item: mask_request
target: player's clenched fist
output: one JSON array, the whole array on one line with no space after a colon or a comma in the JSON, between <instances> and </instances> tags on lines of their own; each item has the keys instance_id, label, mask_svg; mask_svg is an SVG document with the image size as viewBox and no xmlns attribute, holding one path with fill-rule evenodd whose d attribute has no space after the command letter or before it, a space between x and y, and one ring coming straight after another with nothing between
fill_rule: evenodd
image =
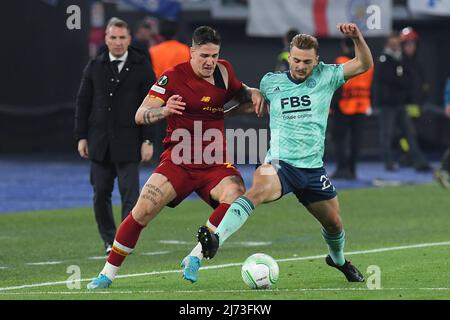
<instances>
[{"instance_id":1,"label":"player's clenched fist","mask_svg":"<svg viewBox=\"0 0 450 320\"><path fill-rule=\"evenodd\" d=\"M179 95L172 95L167 101L165 107L163 107L163 113L165 117L175 114L182 115L182 112L185 108L186 103L182 101L182 97Z\"/></svg>"},{"instance_id":2,"label":"player's clenched fist","mask_svg":"<svg viewBox=\"0 0 450 320\"><path fill-rule=\"evenodd\" d=\"M357 38L361 36L361 33L359 29L355 23L339 23L338 25L337 23L337 28L344 36L352 38Z\"/></svg>"}]
</instances>

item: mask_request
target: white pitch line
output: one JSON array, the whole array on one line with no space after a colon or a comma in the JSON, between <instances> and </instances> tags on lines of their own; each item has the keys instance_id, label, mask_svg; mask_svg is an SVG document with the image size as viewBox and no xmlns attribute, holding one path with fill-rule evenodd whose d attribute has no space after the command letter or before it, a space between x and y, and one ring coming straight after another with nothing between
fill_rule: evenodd
<instances>
[{"instance_id":1,"label":"white pitch line","mask_svg":"<svg viewBox=\"0 0 450 320\"><path fill-rule=\"evenodd\" d=\"M450 245L450 241L442 242L426 243L410 245L390 247L349 252L344 253L347 255L352 255L383 252L409 249L430 247L437 246L443 246ZM28 288L48 286L56 285L69 284L73 285L73 280L67 280L65 281L49 282L16 286L6 287L0 288L0 291L5 291ZM119 275L115 278L124 278L146 276L165 274L172 273L180 273L182 270L167 270L165 271L155 271L151 272L130 274L123 275ZM322 258L327 255L314 255L316 256L298 257L294 258L278 259L275 261L281 262L294 261L298 261L316 259ZM225 267L241 266L243 263L231 263L205 267L201 267L200 270L216 269L227 268ZM90 278L88 279L80 279L80 282L85 282L93 280Z\"/></svg>"},{"instance_id":2,"label":"white pitch line","mask_svg":"<svg viewBox=\"0 0 450 320\"><path fill-rule=\"evenodd\" d=\"M45 261L47 262L43 262L27 263L24 264L28 265L38 266L41 265L55 265L63 263L62 261Z\"/></svg>"},{"instance_id":3,"label":"white pitch line","mask_svg":"<svg viewBox=\"0 0 450 320\"><path fill-rule=\"evenodd\" d=\"M272 244L272 242L252 241L242 241L240 242L229 242L230 245L234 245L253 246L263 246ZM179 245L194 245L195 243L191 241L170 240L161 240L158 242L162 244Z\"/></svg>"},{"instance_id":4,"label":"white pitch line","mask_svg":"<svg viewBox=\"0 0 450 320\"><path fill-rule=\"evenodd\" d=\"M96 256L88 257L89 260L106 260L107 258L106 254L105 256Z\"/></svg>"},{"instance_id":5,"label":"white pitch line","mask_svg":"<svg viewBox=\"0 0 450 320\"><path fill-rule=\"evenodd\" d=\"M450 291L450 287L437 287L435 288L382 288L378 289L360 288L307 288L285 289L267 289L261 290L247 289L225 290L140 290L132 291L134 290L120 291L115 290L99 291L80 291L75 289L71 291L52 291L8 292L0 292L0 295L46 295L44 294L53 295L61 295L94 294L143 294L166 293L261 293L263 294L269 292L281 293L286 292L299 292L342 291L369 291L373 292L382 291L414 291L418 290L423 291Z\"/></svg>"},{"instance_id":6,"label":"white pitch line","mask_svg":"<svg viewBox=\"0 0 450 320\"><path fill-rule=\"evenodd\" d=\"M171 253L171 251L157 251L155 252L144 252L140 254L143 255L150 256L157 255L162 255Z\"/></svg>"},{"instance_id":7,"label":"white pitch line","mask_svg":"<svg viewBox=\"0 0 450 320\"><path fill-rule=\"evenodd\" d=\"M267 246L272 244L272 242L250 241L243 241L241 242L237 242L237 244L248 247L259 246Z\"/></svg>"},{"instance_id":8,"label":"white pitch line","mask_svg":"<svg viewBox=\"0 0 450 320\"><path fill-rule=\"evenodd\" d=\"M195 243L191 241L187 241L171 240L160 240L159 243L164 244L172 244L176 245L181 244L186 245L188 244L191 245Z\"/></svg>"},{"instance_id":9,"label":"white pitch line","mask_svg":"<svg viewBox=\"0 0 450 320\"><path fill-rule=\"evenodd\" d=\"M381 252L401 250L419 248L429 247L436 246L441 246L450 245L450 241L446 241L448 242L427 243L411 245L399 246L373 249L357 251L347 252L343 253L347 256L348 255L369 254L372 253L377 253ZM323 258L327 256L325 255L319 255L315 256L307 257L291 258L279 259L275 261L283 262L301 260L314 259Z\"/></svg>"}]
</instances>

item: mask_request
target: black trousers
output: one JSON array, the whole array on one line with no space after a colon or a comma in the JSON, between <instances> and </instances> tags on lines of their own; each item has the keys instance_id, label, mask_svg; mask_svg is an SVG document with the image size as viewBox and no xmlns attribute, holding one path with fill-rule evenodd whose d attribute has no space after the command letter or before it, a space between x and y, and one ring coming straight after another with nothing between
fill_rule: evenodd
<instances>
[{"instance_id":1,"label":"black trousers","mask_svg":"<svg viewBox=\"0 0 450 320\"><path fill-rule=\"evenodd\" d=\"M139 162L122 163L102 162L91 161L90 181L93 188L93 205L97 224L100 235L105 243L113 243L116 232L116 224L115 224L111 201L115 178L117 177L122 206L121 209L121 218L124 220L137 202L139 195Z\"/></svg>"},{"instance_id":2,"label":"black trousers","mask_svg":"<svg viewBox=\"0 0 450 320\"><path fill-rule=\"evenodd\" d=\"M364 127L364 122L367 117L365 114L345 115L338 111L333 116L333 128L332 132L335 149L335 154L337 165L337 171L341 172L346 171L356 175L356 164L359 158Z\"/></svg>"},{"instance_id":3,"label":"black trousers","mask_svg":"<svg viewBox=\"0 0 450 320\"><path fill-rule=\"evenodd\" d=\"M427 161L417 142L415 129L411 120L407 113L405 106L394 106L390 107L380 108L380 129L381 146L383 153L383 159L386 166L393 166L396 157L393 145L394 139L396 136L396 130L399 129L401 133L401 136L406 138L409 144L412 157L415 166L427 164Z\"/></svg>"},{"instance_id":4,"label":"black trousers","mask_svg":"<svg viewBox=\"0 0 450 320\"><path fill-rule=\"evenodd\" d=\"M450 147L448 147L444 153L444 154L441 159L441 168L444 170L448 171L450 174Z\"/></svg>"}]
</instances>

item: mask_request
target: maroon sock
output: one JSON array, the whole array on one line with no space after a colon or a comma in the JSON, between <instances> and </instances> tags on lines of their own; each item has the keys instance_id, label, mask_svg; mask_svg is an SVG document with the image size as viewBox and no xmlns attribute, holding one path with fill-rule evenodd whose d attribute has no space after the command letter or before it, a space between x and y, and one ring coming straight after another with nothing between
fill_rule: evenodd
<instances>
[{"instance_id":1,"label":"maroon sock","mask_svg":"<svg viewBox=\"0 0 450 320\"><path fill-rule=\"evenodd\" d=\"M120 266L128 254L132 252L137 242L141 232L144 227L135 220L131 213L124 219L120 225L115 238L113 245L112 250L109 255L107 261L111 264L118 267Z\"/></svg>"},{"instance_id":2,"label":"maroon sock","mask_svg":"<svg viewBox=\"0 0 450 320\"><path fill-rule=\"evenodd\" d=\"M217 228L218 226L222 220L226 212L230 206L230 204L224 203L220 203L218 207L214 210L209 218L209 222Z\"/></svg>"}]
</instances>

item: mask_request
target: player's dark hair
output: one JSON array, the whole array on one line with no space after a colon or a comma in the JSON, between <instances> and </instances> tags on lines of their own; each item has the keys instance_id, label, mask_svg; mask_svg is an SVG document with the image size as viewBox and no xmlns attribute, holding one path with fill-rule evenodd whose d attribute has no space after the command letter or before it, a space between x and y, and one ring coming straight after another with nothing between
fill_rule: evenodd
<instances>
[{"instance_id":1,"label":"player's dark hair","mask_svg":"<svg viewBox=\"0 0 450 320\"><path fill-rule=\"evenodd\" d=\"M319 43L318 45L318 40L313 36L305 34L297 34L292 40L290 44L290 48L291 50L294 46L300 49L315 49L316 53L318 53Z\"/></svg>"},{"instance_id":2,"label":"player's dark hair","mask_svg":"<svg viewBox=\"0 0 450 320\"><path fill-rule=\"evenodd\" d=\"M198 46L210 43L217 45L221 45L221 38L218 32L214 29L208 26L201 26L197 28L194 31L192 39L192 44Z\"/></svg>"},{"instance_id":3,"label":"player's dark hair","mask_svg":"<svg viewBox=\"0 0 450 320\"><path fill-rule=\"evenodd\" d=\"M158 25L159 33L164 39L169 40L174 39L176 35L177 35L179 30L179 26L177 22L172 20L160 20Z\"/></svg>"},{"instance_id":4,"label":"player's dark hair","mask_svg":"<svg viewBox=\"0 0 450 320\"><path fill-rule=\"evenodd\" d=\"M106 32L108 32L109 28L113 26L120 28L125 28L129 31L127 32L130 33L130 28L126 21L120 19L116 17L112 17L108 22L106 28Z\"/></svg>"},{"instance_id":5,"label":"player's dark hair","mask_svg":"<svg viewBox=\"0 0 450 320\"><path fill-rule=\"evenodd\" d=\"M285 36L288 44L289 43L290 44L293 39L296 35L300 33L298 30L299 29L290 29L286 32Z\"/></svg>"}]
</instances>

